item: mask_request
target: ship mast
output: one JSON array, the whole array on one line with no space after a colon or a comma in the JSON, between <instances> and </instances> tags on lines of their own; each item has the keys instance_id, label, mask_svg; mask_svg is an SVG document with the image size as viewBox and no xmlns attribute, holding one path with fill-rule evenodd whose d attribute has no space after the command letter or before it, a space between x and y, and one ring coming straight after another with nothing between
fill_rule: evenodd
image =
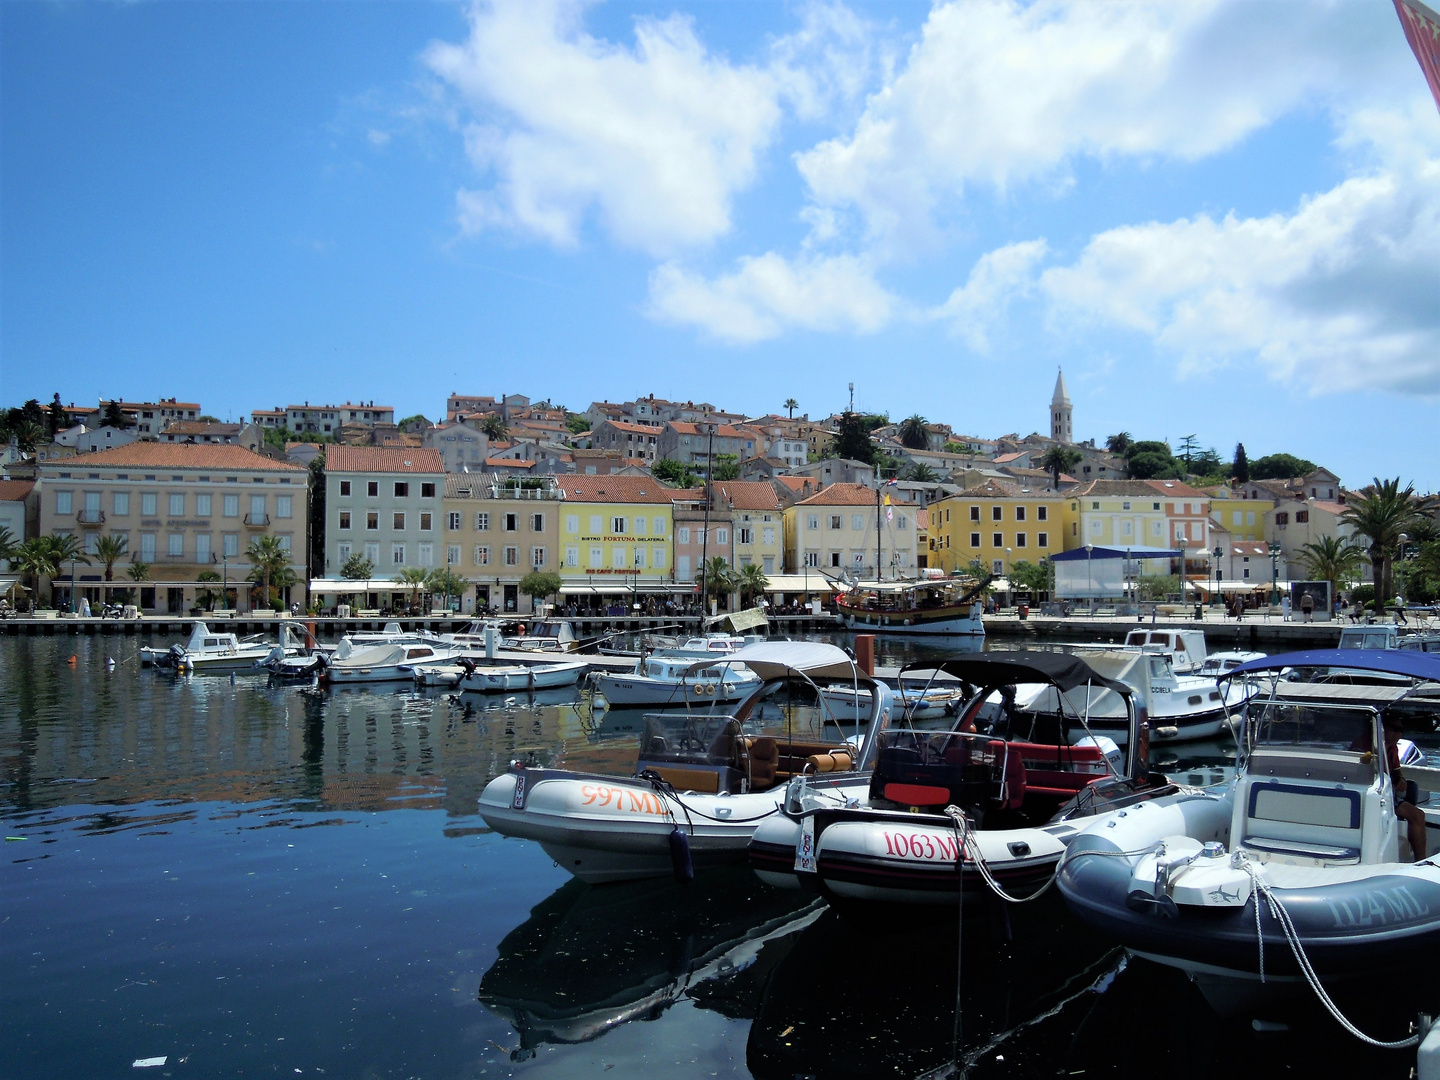
<instances>
[{"instance_id":1,"label":"ship mast","mask_svg":"<svg viewBox=\"0 0 1440 1080\"><path fill-rule=\"evenodd\" d=\"M877 461L875 468L876 492L877 561L876 566L876 579L878 585L884 576L882 570L881 491L882 487L880 467Z\"/></svg>"}]
</instances>

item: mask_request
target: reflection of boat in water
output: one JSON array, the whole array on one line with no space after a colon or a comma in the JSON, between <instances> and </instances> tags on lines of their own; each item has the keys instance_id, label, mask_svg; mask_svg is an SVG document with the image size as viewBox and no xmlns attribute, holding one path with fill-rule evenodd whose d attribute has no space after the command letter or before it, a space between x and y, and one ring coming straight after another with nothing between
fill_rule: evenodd
<instances>
[{"instance_id":1,"label":"reflection of boat in water","mask_svg":"<svg viewBox=\"0 0 1440 1080\"><path fill-rule=\"evenodd\" d=\"M511 1024L521 1037L517 1060L529 1056L542 1043L578 1043L596 1039L628 1020L652 1020L707 981L731 979L752 966L765 943L794 933L820 916L820 901L766 888L740 867L705 876L685 888L664 878L595 888L573 879L531 910L530 918L500 941L498 958L480 982L478 1000Z\"/></svg>"},{"instance_id":2,"label":"reflection of boat in water","mask_svg":"<svg viewBox=\"0 0 1440 1080\"><path fill-rule=\"evenodd\" d=\"M774 967L749 1034L745 1064L757 1080L789 1080L801 1076L841 1077L916 1076L961 1062L966 1068L986 1051L1010 1054L1007 1037L1051 1011L1073 1009L1072 1028L1097 991L1104 991L1123 962L1119 951L1066 918L1057 898L1048 896L1032 905L967 911L965 918L959 1054L954 1043L958 938L954 924L919 929L907 920L873 924L861 934L831 910L796 936ZM1014 938L1008 946L996 947L1006 937Z\"/></svg>"}]
</instances>

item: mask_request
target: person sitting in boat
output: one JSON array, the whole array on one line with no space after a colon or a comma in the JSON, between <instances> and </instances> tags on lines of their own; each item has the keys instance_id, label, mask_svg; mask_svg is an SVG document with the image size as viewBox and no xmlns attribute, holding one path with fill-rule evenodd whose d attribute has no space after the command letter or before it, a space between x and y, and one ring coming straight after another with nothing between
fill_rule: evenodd
<instances>
[{"instance_id":1,"label":"person sitting in boat","mask_svg":"<svg viewBox=\"0 0 1440 1080\"><path fill-rule=\"evenodd\" d=\"M1403 730L1402 719L1392 714L1387 714L1384 720L1384 735L1386 759L1395 793L1397 816L1406 822L1408 839L1416 862L1425 860L1427 851L1426 825L1424 813L1414 802L1414 791L1406 781L1401 770L1399 743Z\"/></svg>"}]
</instances>

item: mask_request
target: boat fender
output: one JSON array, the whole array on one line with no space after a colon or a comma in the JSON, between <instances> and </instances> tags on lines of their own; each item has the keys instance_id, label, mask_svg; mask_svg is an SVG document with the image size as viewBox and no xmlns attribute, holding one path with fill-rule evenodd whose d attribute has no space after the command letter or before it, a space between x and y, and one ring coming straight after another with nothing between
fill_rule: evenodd
<instances>
[{"instance_id":1,"label":"boat fender","mask_svg":"<svg viewBox=\"0 0 1440 1080\"><path fill-rule=\"evenodd\" d=\"M677 824L669 834L669 844L674 876L677 881L683 884L689 883L695 877L688 834Z\"/></svg>"}]
</instances>

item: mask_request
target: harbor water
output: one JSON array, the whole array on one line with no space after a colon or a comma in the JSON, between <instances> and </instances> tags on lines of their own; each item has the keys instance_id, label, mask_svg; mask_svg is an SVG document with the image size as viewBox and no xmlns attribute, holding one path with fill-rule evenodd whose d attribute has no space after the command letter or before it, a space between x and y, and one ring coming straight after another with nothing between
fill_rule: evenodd
<instances>
[{"instance_id":1,"label":"harbor water","mask_svg":"<svg viewBox=\"0 0 1440 1080\"><path fill-rule=\"evenodd\" d=\"M728 1077L1108 1076L1323 1075L1409 1076L1414 1054L1365 1048L1304 996L1264 1018L1218 1018L1181 974L1125 955L1071 921L1054 893L1023 907L982 906L937 922L896 916L856 925L805 896L766 889L743 868L697 878L589 888L570 879L533 844L495 836L475 813L482 786L514 758L623 773L634 760L639 713L603 712L579 692L485 697L384 686L341 692L268 684L263 676L174 676L139 668L134 639L56 636L0 638L0 806L5 834L0 893L0 1078L289 1076L470 1078L507 1076ZM1336 988L1337 1002L1377 1038L1401 1038L1418 1012L1440 1012L1440 966L1418 956L1413 980ZM1233 766L1234 750L1218 743L1156 750L1167 770ZM882 664L923 657L931 648L881 641Z\"/></svg>"}]
</instances>

